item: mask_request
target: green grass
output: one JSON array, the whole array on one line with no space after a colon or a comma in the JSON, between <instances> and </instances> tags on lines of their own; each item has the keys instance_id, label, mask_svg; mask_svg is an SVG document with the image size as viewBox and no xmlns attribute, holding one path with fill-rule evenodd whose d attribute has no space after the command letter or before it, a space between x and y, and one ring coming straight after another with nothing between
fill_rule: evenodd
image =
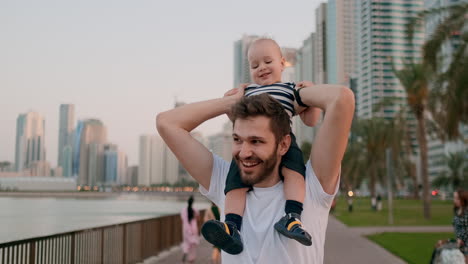
<instances>
[{"instance_id":1,"label":"green grass","mask_svg":"<svg viewBox=\"0 0 468 264\"><path fill-rule=\"evenodd\" d=\"M432 216L430 220L426 220L423 216L422 201L416 200L408 200L398 199L393 201L393 206L394 226L416 226L439 225L451 225L453 214L453 205L452 201L440 201L438 200L432 201L431 212ZM370 198L355 198L353 204L353 212L348 212L347 201L342 197L337 197L337 205L334 214L340 221L349 226L388 226L388 215L387 200L383 200L383 211L375 211L371 210Z\"/></svg>"},{"instance_id":2,"label":"green grass","mask_svg":"<svg viewBox=\"0 0 468 264\"><path fill-rule=\"evenodd\" d=\"M379 234L371 235L367 237L390 252L411 264L412 263L429 263L434 247L434 246L438 240L443 239L453 238L454 234L452 233L383 233Z\"/></svg>"}]
</instances>

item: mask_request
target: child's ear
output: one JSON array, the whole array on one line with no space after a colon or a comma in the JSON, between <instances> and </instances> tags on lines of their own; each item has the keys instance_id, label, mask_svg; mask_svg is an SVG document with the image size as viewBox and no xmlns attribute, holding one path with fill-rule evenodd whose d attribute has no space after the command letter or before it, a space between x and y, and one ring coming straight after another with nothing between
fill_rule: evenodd
<instances>
[{"instance_id":1,"label":"child's ear","mask_svg":"<svg viewBox=\"0 0 468 264\"><path fill-rule=\"evenodd\" d=\"M286 62L284 57L282 57L281 60L281 67L282 65L281 69L284 70Z\"/></svg>"}]
</instances>

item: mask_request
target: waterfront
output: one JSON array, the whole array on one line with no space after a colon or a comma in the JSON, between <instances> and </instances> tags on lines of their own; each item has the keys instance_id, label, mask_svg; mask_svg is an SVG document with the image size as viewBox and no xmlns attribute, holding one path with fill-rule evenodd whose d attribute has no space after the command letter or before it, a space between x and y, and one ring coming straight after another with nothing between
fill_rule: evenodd
<instances>
[{"instance_id":1,"label":"waterfront","mask_svg":"<svg viewBox=\"0 0 468 264\"><path fill-rule=\"evenodd\" d=\"M174 196L131 194L123 194L102 198L89 197L85 198L67 198L45 197L38 198L8 197L0 197L0 243L54 234L95 227L139 220L164 215L178 213L186 205L185 198ZM208 208L209 204L206 200L197 196L194 206L198 209Z\"/></svg>"}]
</instances>

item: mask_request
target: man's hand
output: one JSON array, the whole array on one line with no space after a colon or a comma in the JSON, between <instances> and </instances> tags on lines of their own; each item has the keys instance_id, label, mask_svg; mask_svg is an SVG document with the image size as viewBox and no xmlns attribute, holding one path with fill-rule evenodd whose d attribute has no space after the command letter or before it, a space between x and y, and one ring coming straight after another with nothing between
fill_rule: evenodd
<instances>
[{"instance_id":1,"label":"man's hand","mask_svg":"<svg viewBox=\"0 0 468 264\"><path fill-rule=\"evenodd\" d=\"M311 107L308 107L303 111L299 114L300 117L303 122L306 126L313 127L318 124L319 121L321 117L322 111L320 108L309 106Z\"/></svg>"},{"instance_id":2,"label":"man's hand","mask_svg":"<svg viewBox=\"0 0 468 264\"><path fill-rule=\"evenodd\" d=\"M249 84L242 84L238 87L240 88L234 88L226 92L223 97L231 97L236 98L236 101L240 100L244 95L244 91L246 87L248 87ZM227 114L228 118L232 121L231 113L229 112L225 113Z\"/></svg>"}]
</instances>

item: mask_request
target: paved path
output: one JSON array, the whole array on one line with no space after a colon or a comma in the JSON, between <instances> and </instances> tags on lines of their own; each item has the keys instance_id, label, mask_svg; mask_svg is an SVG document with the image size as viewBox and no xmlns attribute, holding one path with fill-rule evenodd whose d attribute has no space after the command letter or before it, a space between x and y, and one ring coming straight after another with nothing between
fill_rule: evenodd
<instances>
[{"instance_id":1,"label":"paved path","mask_svg":"<svg viewBox=\"0 0 468 264\"><path fill-rule=\"evenodd\" d=\"M452 226L427 226L375 227L357 227L351 228L347 227L332 216L330 216L327 230L325 246L325 257L324 264L359 263L400 264L404 264L405 262L374 243L362 236L366 235L384 232L453 232ZM152 258L144 262L146 264L166 264L181 263L182 255L180 247L175 247L157 257ZM211 257L212 247L203 238L197 252L198 256L196 263L211 263Z\"/></svg>"}]
</instances>

